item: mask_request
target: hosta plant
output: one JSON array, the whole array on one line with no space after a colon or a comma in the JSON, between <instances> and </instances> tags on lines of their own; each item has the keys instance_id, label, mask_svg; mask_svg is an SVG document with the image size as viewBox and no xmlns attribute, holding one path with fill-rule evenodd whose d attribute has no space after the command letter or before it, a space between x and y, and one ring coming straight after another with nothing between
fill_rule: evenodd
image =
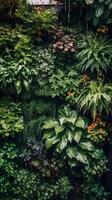
<instances>
[{"instance_id":1,"label":"hosta plant","mask_svg":"<svg viewBox=\"0 0 112 200\"><path fill-rule=\"evenodd\" d=\"M78 61L79 61L78 68L83 72L88 71L92 73L95 72L97 72L97 75L108 71L109 68L110 70L112 59L112 45L111 41L107 40L106 39L101 37L97 37L97 36L93 34L89 34L86 36L82 37L82 38L78 43L79 51L77 55Z\"/></svg>"},{"instance_id":2,"label":"hosta plant","mask_svg":"<svg viewBox=\"0 0 112 200\"><path fill-rule=\"evenodd\" d=\"M89 158L93 152L96 152L96 156L97 154L96 150L93 144L88 140L86 136L87 136L86 129L87 125L87 121L77 114L77 112L73 111L72 111L67 107L66 107L60 111L59 114L59 115L57 120L50 120L45 122L42 129L43 129L43 140L45 141L45 145L47 149L51 148L51 147L57 151L57 152L62 154L66 158L67 158L69 163L72 167L77 165L78 164L84 164L89 165ZM102 150L101 153L102 154L103 154Z\"/></svg>"},{"instance_id":3,"label":"hosta plant","mask_svg":"<svg viewBox=\"0 0 112 200\"><path fill-rule=\"evenodd\" d=\"M78 100L77 102L79 110L83 110L84 113L88 112L89 113L90 113L94 120L97 116L101 116L103 112L107 115L111 112L111 108L112 94L112 85L107 83L105 85L103 82L95 81L91 81L90 84L85 87L82 91L78 98Z\"/></svg>"}]
</instances>

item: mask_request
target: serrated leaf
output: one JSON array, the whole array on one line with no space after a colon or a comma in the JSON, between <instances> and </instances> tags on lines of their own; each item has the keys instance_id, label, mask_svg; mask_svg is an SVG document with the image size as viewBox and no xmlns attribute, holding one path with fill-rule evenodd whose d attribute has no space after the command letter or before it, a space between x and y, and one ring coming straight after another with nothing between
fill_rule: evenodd
<instances>
[{"instance_id":1,"label":"serrated leaf","mask_svg":"<svg viewBox=\"0 0 112 200\"><path fill-rule=\"evenodd\" d=\"M78 130L80 131L76 130L74 133L74 140L78 143L80 140L82 135L82 131Z\"/></svg>"}]
</instances>

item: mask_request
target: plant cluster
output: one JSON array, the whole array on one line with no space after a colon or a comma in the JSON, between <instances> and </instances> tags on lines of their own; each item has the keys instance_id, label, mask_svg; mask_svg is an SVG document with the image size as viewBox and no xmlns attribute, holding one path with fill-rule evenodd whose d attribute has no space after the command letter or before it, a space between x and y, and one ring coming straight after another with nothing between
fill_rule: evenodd
<instances>
[{"instance_id":1,"label":"plant cluster","mask_svg":"<svg viewBox=\"0 0 112 200\"><path fill-rule=\"evenodd\" d=\"M60 171L63 166L63 162L60 161L62 160L59 160L52 156L48 156L47 153L47 152L44 147L44 146L40 140L40 142L32 140L30 140L27 142L27 146L22 153L21 156L22 160L23 159L25 166L27 166L31 169L33 169L38 172L39 171L43 177L54 177L59 175L60 173Z\"/></svg>"},{"instance_id":2,"label":"plant cluster","mask_svg":"<svg viewBox=\"0 0 112 200\"><path fill-rule=\"evenodd\" d=\"M0 103L0 200L7 200L68 200L74 198L82 200L107 200L109 195L103 186L102 175L105 175L109 168L108 159L106 155L108 149L106 149L111 140L112 90L111 72L112 56L112 49L111 40L107 34L111 30L107 24L111 17L111 2L108 0L105 1L101 0L96 1L90 0L76 0L63 2L65 5L65 12L63 9L63 15L66 11L69 24L70 26L72 15L78 13L77 18L80 27L76 24L76 28L56 26L57 20L56 12L56 7L51 9L40 8L26 4L26 1L21 0L15 4L16 1L11 0L7 1L3 0L5 10L7 5L7 20L0 25L0 91L2 97ZM91 32L85 34L85 22L86 24L86 31L90 26ZM96 26L94 31L91 22ZM60 9L57 9L59 16L62 5ZM0 5L0 17L2 11ZM92 33L97 30L97 33Z\"/></svg>"},{"instance_id":3,"label":"plant cluster","mask_svg":"<svg viewBox=\"0 0 112 200\"><path fill-rule=\"evenodd\" d=\"M9 103L9 105L4 105L3 103L1 104L0 105L0 133L1 137L6 138L4 137L9 137L9 136L13 137L18 134L19 134L23 131L24 127L23 118L21 114L21 108L19 107L19 103L18 105L14 103Z\"/></svg>"}]
</instances>

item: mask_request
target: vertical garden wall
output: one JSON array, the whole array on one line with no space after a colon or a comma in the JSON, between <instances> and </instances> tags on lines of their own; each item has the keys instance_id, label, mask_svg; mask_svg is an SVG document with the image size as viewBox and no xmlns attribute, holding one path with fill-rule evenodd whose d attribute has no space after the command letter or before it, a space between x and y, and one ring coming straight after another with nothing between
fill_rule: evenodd
<instances>
[{"instance_id":1,"label":"vertical garden wall","mask_svg":"<svg viewBox=\"0 0 112 200\"><path fill-rule=\"evenodd\" d=\"M112 13L112 4L111 0L71 0L60 2L54 7L46 9L42 7L27 5L25 1L20 0L0 0L0 103L0 200L111 200L111 155L112 149L111 145L112 139L111 133L112 129L112 43L111 39Z\"/></svg>"}]
</instances>

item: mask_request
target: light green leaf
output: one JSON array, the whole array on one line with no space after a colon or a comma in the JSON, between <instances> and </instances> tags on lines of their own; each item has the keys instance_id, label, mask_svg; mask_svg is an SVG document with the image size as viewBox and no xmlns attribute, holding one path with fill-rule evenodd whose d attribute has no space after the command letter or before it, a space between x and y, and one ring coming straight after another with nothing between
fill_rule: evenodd
<instances>
[{"instance_id":1,"label":"light green leaf","mask_svg":"<svg viewBox=\"0 0 112 200\"><path fill-rule=\"evenodd\" d=\"M54 132L50 131L52 132L48 131L50 132L45 132L42 138L44 140L49 138L53 136L54 134Z\"/></svg>"},{"instance_id":2,"label":"light green leaf","mask_svg":"<svg viewBox=\"0 0 112 200\"><path fill-rule=\"evenodd\" d=\"M62 138L62 139L58 146L60 150L63 150L67 145L68 141L66 136L65 134Z\"/></svg>"},{"instance_id":3,"label":"light green leaf","mask_svg":"<svg viewBox=\"0 0 112 200\"><path fill-rule=\"evenodd\" d=\"M66 118L66 122L69 122L74 124L77 118L77 115L76 117Z\"/></svg>"},{"instance_id":4,"label":"light green leaf","mask_svg":"<svg viewBox=\"0 0 112 200\"><path fill-rule=\"evenodd\" d=\"M16 89L18 94L20 94L22 90L21 83L21 81L19 80L15 83Z\"/></svg>"},{"instance_id":5,"label":"light green leaf","mask_svg":"<svg viewBox=\"0 0 112 200\"><path fill-rule=\"evenodd\" d=\"M85 126L85 121L81 118L83 117L78 117L75 123L76 126L80 128L83 128L84 130Z\"/></svg>"},{"instance_id":6,"label":"light green leaf","mask_svg":"<svg viewBox=\"0 0 112 200\"><path fill-rule=\"evenodd\" d=\"M57 121L49 120L47 121L46 121L42 128L43 129L48 129L55 128L57 126L58 122Z\"/></svg>"},{"instance_id":7,"label":"light green leaf","mask_svg":"<svg viewBox=\"0 0 112 200\"><path fill-rule=\"evenodd\" d=\"M87 141L88 142L81 142L79 145L82 149L90 151L93 151L94 150L94 146L91 142Z\"/></svg>"},{"instance_id":8,"label":"light green leaf","mask_svg":"<svg viewBox=\"0 0 112 200\"><path fill-rule=\"evenodd\" d=\"M65 120L64 116L63 118L62 116L59 120L61 126L62 126Z\"/></svg>"},{"instance_id":9,"label":"light green leaf","mask_svg":"<svg viewBox=\"0 0 112 200\"><path fill-rule=\"evenodd\" d=\"M78 143L80 140L82 135L82 131L78 130L80 131L76 130L74 133L74 140Z\"/></svg>"},{"instance_id":10,"label":"light green leaf","mask_svg":"<svg viewBox=\"0 0 112 200\"><path fill-rule=\"evenodd\" d=\"M88 164L88 160L86 154L78 153L76 156L77 161L82 162L80 163Z\"/></svg>"},{"instance_id":11,"label":"light green leaf","mask_svg":"<svg viewBox=\"0 0 112 200\"><path fill-rule=\"evenodd\" d=\"M68 156L70 159L75 158L78 152L77 148L72 147L68 147L66 150L66 152Z\"/></svg>"},{"instance_id":12,"label":"light green leaf","mask_svg":"<svg viewBox=\"0 0 112 200\"><path fill-rule=\"evenodd\" d=\"M58 142L59 142L59 138L58 140L56 136L53 137L49 138L45 141L45 145L47 149L51 148L52 146Z\"/></svg>"},{"instance_id":13,"label":"light green leaf","mask_svg":"<svg viewBox=\"0 0 112 200\"><path fill-rule=\"evenodd\" d=\"M23 80L23 83L26 90L29 91L29 82L25 80Z\"/></svg>"},{"instance_id":14,"label":"light green leaf","mask_svg":"<svg viewBox=\"0 0 112 200\"><path fill-rule=\"evenodd\" d=\"M73 133L69 130L65 132L67 133L66 134L69 142L72 142L73 137Z\"/></svg>"},{"instance_id":15,"label":"light green leaf","mask_svg":"<svg viewBox=\"0 0 112 200\"><path fill-rule=\"evenodd\" d=\"M64 130L64 127L59 125L58 123L55 127L55 131L56 135Z\"/></svg>"}]
</instances>

